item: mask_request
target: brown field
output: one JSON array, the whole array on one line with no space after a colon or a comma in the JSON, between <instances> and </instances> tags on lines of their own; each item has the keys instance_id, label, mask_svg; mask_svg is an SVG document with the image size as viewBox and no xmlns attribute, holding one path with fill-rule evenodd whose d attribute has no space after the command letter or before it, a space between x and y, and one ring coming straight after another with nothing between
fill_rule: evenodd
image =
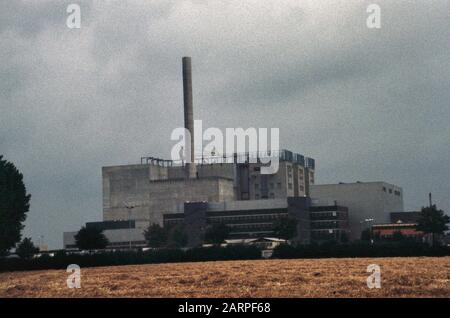
<instances>
[{"instance_id":1,"label":"brown field","mask_svg":"<svg viewBox=\"0 0 450 318\"><path fill-rule=\"evenodd\" d=\"M64 270L54 270L0 273L0 297L7 297L450 297L450 257L433 258L429 257L412 257L410 258L392 258L322 259L283 260L230 261L141 265L108 267L86 268L81 271L81 289L69 289L65 283L69 274ZM366 271L368 264L377 264L381 266L381 289L369 289L365 281L369 275Z\"/></svg>"}]
</instances>

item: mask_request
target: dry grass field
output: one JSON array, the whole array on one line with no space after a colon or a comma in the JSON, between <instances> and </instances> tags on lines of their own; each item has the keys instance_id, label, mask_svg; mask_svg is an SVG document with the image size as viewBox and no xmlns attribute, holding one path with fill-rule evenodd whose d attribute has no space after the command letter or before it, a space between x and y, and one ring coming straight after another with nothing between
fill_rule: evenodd
<instances>
[{"instance_id":1,"label":"dry grass field","mask_svg":"<svg viewBox=\"0 0 450 318\"><path fill-rule=\"evenodd\" d=\"M435 258L425 257L413 257L409 258L384 258L273 260L241 261L230 261L141 265L108 267L86 268L81 271L81 289L69 289L66 284L68 273L64 270L58 270L0 273L0 297L7 297L450 297L450 257ZM369 275L366 271L368 264L378 264L381 268L381 289L369 289L365 281Z\"/></svg>"}]
</instances>

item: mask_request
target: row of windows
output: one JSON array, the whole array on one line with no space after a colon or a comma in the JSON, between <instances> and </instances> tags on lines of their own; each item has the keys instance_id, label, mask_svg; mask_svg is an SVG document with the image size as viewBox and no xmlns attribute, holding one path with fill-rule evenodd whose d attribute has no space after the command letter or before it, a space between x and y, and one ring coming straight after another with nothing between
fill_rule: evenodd
<instances>
[{"instance_id":1,"label":"row of windows","mask_svg":"<svg viewBox=\"0 0 450 318\"><path fill-rule=\"evenodd\" d=\"M239 231L246 230L269 230L273 228L272 223L257 223L255 224L227 224L234 230L241 230Z\"/></svg>"},{"instance_id":2,"label":"row of windows","mask_svg":"<svg viewBox=\"0 0 450 318\"><path fill-rule=\"evenodd\" d=\"M347 226L347 222L345 221L313 221L311 224L311 228L316 229L322 229L327 228L325 229L334 228L342 228Z\"/></svg>"},{"instance_id":3,"label":"row of windows","mask_svg":"<svg viewBox=\"0 0 450 318\"><path fill-rule=\"evenodd\" d=\"M310 183L314 184L314 174L315 173L311 172L310 171L309 176Z\"/></svg>"},{"instance_id":4,"label":"row of windows","mask_svg":"<svg viewBox=\"0 0 450 318\"><path fill-rule=\"evenodd\" d=\"M233 221L246 221L267 220L275 220L279 218L281 214L267 214L263 215L251 215L223 217L209 217L211 218L209 220L213 223L217 223Z\"/></svg>"},{"instance_id":5,"label":"row of windows","mask_svg":"<svg viewBox=\"0 0 450 318\"><path fill-rule=\"evenodd\" d=\"M256 190L260 189L260 185L259 183L255 183L254 186L255 190ZM269 188L271 189L275 189L275 184L273 183L269 183ZM279 182L276 184L278 189L280 189L282 188L282 184L283 183ZM288 188L292 190L293 184L292 182L288 182ZM304 190L304 186L302 184L299 186L302 191ZM311 183L314 183L314 181L312 178Z\"/></svg>"},{"instance_id":6,"label":"row of windows","mask_svg":"<svg viewBox=\"0 0 450 318\"><path fill-rule=\"evenodd\" d=\"M312 212L311 215L311 219L324 219L328 218L332 219L341 218L346 218L348 214L345 212L331 211L333 212Z\"/></svg>"},{"instance_id":7,"label":"row of windows","mask_svg":"<svg viewBox=\"0 0 450 318\"><path fill-rule=\"evenodd\" d=\"M292 173L292 166L288 165L287 164L287 169L288 173ZM301 175L305 174L304 173L303 169L298 169L298 173Z\"/></svg>"},{"instance_id":8,"label":"row of windows","mask_svg":"<svg viewBox=\"0 0 450 318\"><path fill-rule=\"evenodd\" d=\"M317 218L324 217L334 217L338 215L338 212L336 211L326 211L324 212L316 212L312 213L311 217L319 217Z\"/></svg>"},{"instance_id":9,"label":"row of windows","mask_svg":"<svg viewBox=\"0 0 450 318\"><path fill-rule=\"evenodd\" d=\"M286 212L278 213L274 211L268 211L265 213L254 211L254 213L242 215L238 214L230 215L209 215L207 219L213 222L246 221L269 220L275 220L281 217L286 216ZM326 211L322 212L310 212L310 218L314 223L323 224L327 222L342 222L346 221L347 216L347 212L339 211ZM164 222L165 224L170 225L177 224L183 222L183 218L175 218L171 219L165 219Z\"/></svg>"},{"instance_id":10,"label":"row of windows","mask_svg":"<svg viewBox=\"0 0 450 318\"><path fill-rule=\"evenodd\" d=\"M421 236L421 234L403 234L402 233L403 237L408 238L416 238ZM380 235L379 237L383 239L392 239L393 237L393 235Z\"/></svg>"},{"instance_id":11,"label":"row of windows","mask_svg":"<svg viewBox=\"0 0 450 318\"><path fill-rule=\"evenodd\" d=\"M270 189L274 189L275 188L274 183L269 183L269 187ZM280 189L281 189L281 182L278 182L277 184L277 188ZM259 189L260 185L257 183L255 183L255 189Z\"/></svg>"},{"instance_id":12,"label":"row of windows","mask_svg":"<svg viewBox=\"0 0 450 318\"><path fill-rule=\"evenodd\" d=\"M383 187L383 191L385 192L389 192L390 194L394 193L395 195L400 196L401 194L401 192L397 190L394 190L390 188L389 187L388 191L386 187Z\"/></svg>"},{"instance_id":13,"label":"row of windows","mask_svg":"<svg viewBox=\"0 0 450 318\"><path fill-rule=\"evenodd\" d=\"M265 195L255 194L255 199L268 199L269 197L271 198L275 198L275 194L274 193L270 193L269 196Z\"/></svg>"},{"instance_id":14,"label":"row of windows","mask_svg":"<svg viewBox=\"0 0 450 318\"><path fill-rule=\"evenodd\" d=\"M325 236L331 234L340 234L348 232L346 230L338 229L320 229L318 230L316 229L311 231L311 235L312 237Z\"/></svg>"},{"instance_id":15,"label":"row of windows","mask_svg":"<svg viewBox=\"0 0 450 318\"><path fill-rule=\"evenodd\" d=\"M301 172L298 178L301 183L305 182L304 181L304 176L302 171L300 170ZM292 183L293 178L292 173L287 173L288 181L291 181ZM314 176L312 172L310 175L310 179L311 183L314 183ZM259 175L260 174L252 174L251 177L252 179L256 179ZM281 187L281 183L276 184L280 187ZM271 183L272 185L274 184L272 183Z\"/></svg>"}]
</instances>

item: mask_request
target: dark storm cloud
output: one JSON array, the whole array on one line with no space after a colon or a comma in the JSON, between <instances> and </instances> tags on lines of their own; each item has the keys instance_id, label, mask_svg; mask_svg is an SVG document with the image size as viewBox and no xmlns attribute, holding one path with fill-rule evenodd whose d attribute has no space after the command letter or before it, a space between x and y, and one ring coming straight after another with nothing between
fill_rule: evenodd
<instances>
[{"instance_id":1,"label":"dark storm cloud","mask_svg":"<svg viewBox=\"0 0 450 318\"><path fill-rule=\"evenodd\" d=\"M105 165L136 163L142 155L169 156L172 144L169 139L172 129L182 125L181 56L188 55L193 57L195 118L204 119L204 126L227 127L280 127L282 146L317 158L317 182L360 181L384 180L404 187L406 209L416 209L426 202L427 193L431 190L438 205L450 212L449 190L450 120L450 62L448 57L450 32L449 1L376 1L382 8L382 29L372 31L366 27L366 7L373 1L257 1L7 1L0 12L0 94L1 98L0 153L18 165L33 196L25 234L37 239L43 234L52 247L61 247L63 231L78 229L84 222L101 219L101 167ZM71 30L65 26L67 4L80 3L82 16L82 28Z\"/></svg>"}]
</instances>

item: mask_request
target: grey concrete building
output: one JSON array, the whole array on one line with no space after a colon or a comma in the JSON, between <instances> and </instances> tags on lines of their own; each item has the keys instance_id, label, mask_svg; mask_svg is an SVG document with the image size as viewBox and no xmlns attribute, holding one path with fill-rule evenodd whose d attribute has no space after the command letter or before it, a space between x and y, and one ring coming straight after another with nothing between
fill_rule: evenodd
<instances>
[{"instance_id":1,"label":"grey concrete building","mask_svg":"<svg viewBox=\"0 0 450 318\"><path fill-rule=\"evenodd\" d=\"M136 221L136 228L146 228L149 223L157 223L162 225L162 214L173 212L177 204L187 201L222 201L235 199L233 179L228 177L221 167L215 176L211 175L203 176L201 168L199 178L191 179L185 179L176 172L183 172L182 167L166 167L155 164L144 164L140 165L134 165L107 167L102 168L103 186L103 220L108 221L128 220L129 218ZM133 205L132 209L127 207Z\"/></svg>"},{"instance_id":2,"label":"grey concrete building","mask_svg":"<svg viewBox=\"0 0 450 318\"><path fill-rule=\"evenodd\" d=\"M196 158L193 151L189 153L190 163L177 162L151 157L141 157L141 164L102 167L103 202L103 221L94 226L102 226L112 246L125 247L130 240L134 246L141 246L143 242L143 231L152 223L165 225L182 220L186 225L191 247L200 244L201 233L207 225L216 221L226 222L233 230L232 237L257 237L272 233L272 223L277 218L287 216L296 218L299 224L297 242L309 242L313 231L313 237L318 240L330 238L339 239L348 234L351 239L358 239L362 230L376 223L386 223L390 221L390 212L403 211L402 188L383 182L367 182L315 185L315 160L287 150L271 151L270 157L279 159L279 170L272 174L261 174L261 153L235 153L226 157L215 156ZM195 149L193 112L191 58L183 58L184 128L190 132L192 138L185 138L185 149ZM64 233L65 247L74 246L73 233Z\"/></svg>"},{"instance_id":3,"label":"grey concrete building","mask_svg":"<svg viewBox=\"0 0 450 318\"><path fill-rule=\"evenodd\" d=\"M308 195L310 185L314 183L315 160L286 150L270 152L270 157L279 159L279 168L275 174L261 174L262 161L259 153L235 153L226 157L195 158L193 150L190 154L191 163L177 162L151 157L143 157L140 164L102 167L103 207L103 222L133 221L135 233L142 232L152 223L163 225L164 214L176 213L185 203L194 202L220 203L225 202L269 200L297 197L303 198ZM184 127L191 133L191 138L185 138L185 149L195 149L194 141L191 60L185 57L183 59ZM122 244L123 239L120 235L116 237L111 234L109 238L112 244ZM65 234L65 246L73 245L72 235ZM191 220L191 215L187 212L186 220ZM118 229L103 229L107 231L122 231ZM141 237L136 236L137 244L141 241ZM193 219L197 219L196 214L191 211ZM196 204L194 211L199 210Z\"/></svg>"},{"instance_id":4,"label":"grey concrete building","mask_svg":"<svg viewBox=\"0 0 450 318\"><path fill-rule=\"evenodd\" d=\"M230 239L239 239L268 237L273 234L273 223L277 220L283 217L290 217L298 220L297 229L298 235L294 239L303 243L308 243L310 239L309 228L309 213L310 199L306 197L298 197L296 198L274 199L241 201L219 202L200 202L184 203L177 213L167 214L164 215L164 227L170 227L179 224L183 224L189 237L189 246L195 246L201 244L203 235L208 226L218 223L226 224L230 229Z\"/></svg>"},{"instance_id":5,"label":"grey concrete building","mask_svg":"<svg viewBox=\"0 0 450 318\"><path fill-rule=\"evenodd\" d=\"M360 239L361 231L367 228L370 228L372 224L381 223L390 223L390 212L403 211L403 192L401 188L395 185L384 182L357 182L355 183L324 184L318 185L311 185L310 189L313 200L316 198L332 200L336 200L342 205L348 208L350 232L350 240Z\"/></svg>"},{"instance_id":6,"label":"grey concrete building","mask_svg":"<svg viewBox=\"0 0 450 318\"><path fill-rule=\"evenodd\" d=\"M177 166L169 160L160 160L156 159L152 162L134 165L103 167L102 171L103 187L103 219L107 221L134 220L137 228L145 229L150 223L163 224L163 214L175 212L178 205L188 201L227 202L233 201L248 200L280 199L297 196L304 197L309 190L309 185L313 183L314 161L308 157L311 167L305 167L305 162L295 162L292 155L304 157L286 150L279 151L280 161L278 172L270 175L265 175L260 173L261 163L214 163L200 163L196 165L196 178L184 178L184 166ZM133 205L132 209L127 207Z\"/></svg>"},{"instance_id":7,"label":"grey concrete building","mask_svg":"<svg viewBox=\"0 0 450 318\"><path fill-rule=\"evenodd\" d=\"M174 213L164 215L164 226L169 228L178 224L183 224L188 234L190 246L195 246L201 243L203 234L208 226L218 223L226 224L230 229L229 239L245 239L267 237L274 237L274 224L277 220L288 217L297 220L297 236L291 239L305 245L313 240L317 241L332 240L341 241L345 234L348 238L348 217L347 208L338 205L336 201L330 202L313 203L309 197L288 197L283 199L276 199L241 201L219 202L195 202L185 203ZM320 204L331 204L329 205L318 205Z\"/></svg>"}]
</instances>

